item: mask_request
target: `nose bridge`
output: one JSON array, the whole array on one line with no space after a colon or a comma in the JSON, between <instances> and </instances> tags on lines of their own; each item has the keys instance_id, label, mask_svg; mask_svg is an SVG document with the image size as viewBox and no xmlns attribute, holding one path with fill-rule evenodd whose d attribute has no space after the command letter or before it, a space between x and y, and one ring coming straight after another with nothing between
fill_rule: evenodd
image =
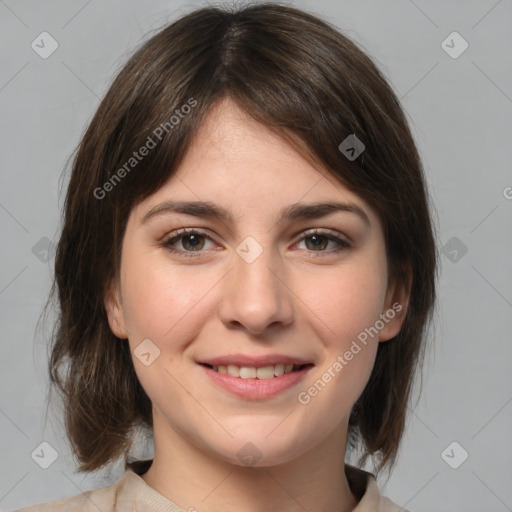
<instances>
[{"instance_id":1,"label":"nose bridge","mask_svg":"<svg viewBox=\"0 0 512 512\"><path fill-rule=\"evenodd\" d=\"M238 246L233 259L234 268L230 273L228 286L222 301L221 314L224 322L235 322L243 325L252 332L261 332L269 325L276 322L288 323L291 319L293 311L288 288L284 285L285 277L279 259L271 249L265 248L249 237Z\"/></svg>"},{"instance_id":2,"label":"nose bridge","mask_svg":"<svg viewBox=\"0 0 512 512\"><path fill-rule=\"evenodd\" d=\"M260 292L267 293L277 291L276 280L279 281L275 267L280 267L272 250L268 248L262 249L258 252L256 248L251 247L250 243L246 244L242 243L237 249L237 255L235 258L235 272L239 286L249 288L253 293ZM244 252L248 245L250 250Z\"/></svg>"}]
</instances>

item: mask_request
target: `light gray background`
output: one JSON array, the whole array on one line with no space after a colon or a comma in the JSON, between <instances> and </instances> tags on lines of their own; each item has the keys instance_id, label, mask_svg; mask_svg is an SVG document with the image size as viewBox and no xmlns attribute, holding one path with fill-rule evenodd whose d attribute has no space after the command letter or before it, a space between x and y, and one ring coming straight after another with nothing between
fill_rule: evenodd
<instances>
[{"instance_id":1,"label":"light gray background","mask_svg":"<svg viewBox=\"0 0 512 512\"><path fill-rule=\"evenodd\" d=\"M425 165L438 216L440 246L457 237L441 256L440 302L434 336L435 348L428 357L422 397L410 417L398 465L388 482L379 481L383 493L413 512L441 511L512 511L512 343L512 276L510 262L512 251L512 187L511 159L512 69L512 2L508 0L455 1L427 0L359 1L310 0L293 2L331 21L362 45L375 59L399 95L410 118ZM49 287L53 259L44 262L48 240L56 242L63 194L59 195L59 177L113 76L135 47L163 24L204 3L155 0L109 1L26 1L0 0L1 76L0 81L1 129L1 156L0 223L3 241L0 270L0 305L2 317L0 412L0 511L58 499L113 482L123 474L120 467L110 474L77 475L66 442L56 420L44 418L47 377L45 340L34 331ZM30 456L43 440L49 442L60 453L56 461L45 471ZM48 59L42 59L30 46L43 30L49 32L60 46ZM470 44L467 50L455 60L447 54L440 43L455 30ZM459 461L464 448L470 455L458 469L452 469L440 455L455 440L461 447L448 452L450 461ZM460 39L448 44L460 49Z\"/></svg>"}]
</instances>

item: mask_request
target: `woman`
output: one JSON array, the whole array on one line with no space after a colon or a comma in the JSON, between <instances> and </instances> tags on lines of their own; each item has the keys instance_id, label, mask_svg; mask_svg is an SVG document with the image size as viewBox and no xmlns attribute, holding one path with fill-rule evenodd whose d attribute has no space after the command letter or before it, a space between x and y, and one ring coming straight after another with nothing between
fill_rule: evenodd
<instances>
[{"instance_id":1,"label":"woman","mask_svg":"<svg viewBox=\"0 0 512 512\"><path fill-rule=\"evenodd\" d=\"M421 364L427 327L435 300L436 251L425 183L418 153L397 98L371 60L334 27L304 11L272 2L231 9L203 8L181 17L146 42L121 70L95 114L77 152L66 198L64 223L55 263L55 285L61 309L49 370L64 399L67 432L81 471L95 471L123 458L126 474L111 486L23 510L252 511L268 510L385 512L403 510L379 492L374 475L344 462L347 450L360 454L359 466L371 458L378 472L393 467L402 435L413 380ZM154 437L154 458L146 461L127 460L138 427Z\"/></svg>"}]
</instances>

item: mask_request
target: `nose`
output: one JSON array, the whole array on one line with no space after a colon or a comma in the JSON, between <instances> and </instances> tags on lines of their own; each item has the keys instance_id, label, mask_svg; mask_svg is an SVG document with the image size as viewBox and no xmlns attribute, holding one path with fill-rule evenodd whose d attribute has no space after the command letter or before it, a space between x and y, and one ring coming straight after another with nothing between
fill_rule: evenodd
<instances>
[{"instance_id":1,"label":"nose","mask_svg":"<svg viewBox=\"0 0 512 512\"><path fill-rule=\"evenodd\" d=\"M234 254L233 261L234 268L228 273L223 281L222 297L219 310L220 317L225 325L229 328L237 327L244 328L252 335L259 335L272 326L285 326L291 323L294 315L293 302L293 294L287 282L284 268L270 250L265 249L256 260L249 262L245 260L237 254Z\"/></svg>"}]
</instances>

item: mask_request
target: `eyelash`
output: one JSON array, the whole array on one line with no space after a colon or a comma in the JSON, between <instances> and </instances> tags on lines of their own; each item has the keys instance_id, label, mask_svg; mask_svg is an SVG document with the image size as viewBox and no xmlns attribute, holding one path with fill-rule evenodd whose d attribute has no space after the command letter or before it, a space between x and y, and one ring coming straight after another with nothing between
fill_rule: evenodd
<instances>
[{"instance_id":1,"label":"eyelash","mask_svg":"<svg viewBox=\"0 0 512 512\"><path fill-rule=\"evenodd\" d=\"M170 237L163 241L162 245L167 251L188 257L198 257L205 251L186 251L172 247L172 245L187 235L199 235L213 242L213 240L210 236L203 232L195 229L184 228L171 237ZM337 253L343 250L351 247L351 245L345 241L321 229L315 229L304 234L300 241L313 236L324 236L330 241L335 241L338 245L336 249L329 251L318 251L308 250L306 251L316 257L321 257L327 254Z\"/></svg>"}]
</instances>

